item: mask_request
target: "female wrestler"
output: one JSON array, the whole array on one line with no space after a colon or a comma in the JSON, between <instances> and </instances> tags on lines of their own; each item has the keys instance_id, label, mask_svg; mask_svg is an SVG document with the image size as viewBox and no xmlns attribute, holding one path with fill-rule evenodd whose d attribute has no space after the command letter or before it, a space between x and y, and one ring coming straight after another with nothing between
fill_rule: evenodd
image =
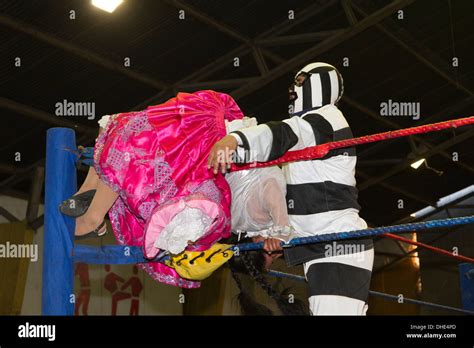
<instances>
[{"instance_id":1,"label":"female wrestler","mask_svg":"<svg viewBox=\"0 0 474 348\"><path fill-rule=\"evenodd\" d=\"M111 116L96 142L94 154L94 165L78 193L63 204L60 209L65 214L77 217L75 235L80 238L103 235L105 231L104 217L108 211L115 236L122 245L143 246L145 256L153 260L163 249L177 254L185 249L198 251L207 249L218 240L230 235L230 189L222 174L215 175L207 169L206 163L212 144L226 134L225 120L230 121L243 118L241 110L229 95L212 91L200 91L193 93L182 93L162 104L149 107L143 111L123 113ZM198 287L200 283L181 278L172 268L156 261L140 265L157 281L188 288Z\"/></svg>"},{"instance_id":2,"label":"female wrestler","mask_svg":"<svg viewBox=\"0 0 474 348\"><path fill-rule=\"evenodd\" d=\"M225 121L230 125L234 121L242 119L243 115L234 100L228 95L211 91L201 91L193 93L180 93L174 98L162 104L149 107L144 111L116 114L108 119L96 142L94 157L94 165L77 194L63 204L60 209L64 214L76 217L76 238L105 235L104 217L108 210L115 236L120 244L143 246L145 256L152 259L164 250L176 255L184 250L199 251L207 249L218 240L229 236L231 227L230 210L231 191L222 174L215 175L207 169L206 162L212 145L227 133ZM156 261L140 265L158 281L183 287L197 287L200 283L181 278L172 268ZM271 225L271 219L265 220L263 209L255 221L268 229ZM265 187L269 194L276 188L270 184Z\"/></svg>"}]
</instances>

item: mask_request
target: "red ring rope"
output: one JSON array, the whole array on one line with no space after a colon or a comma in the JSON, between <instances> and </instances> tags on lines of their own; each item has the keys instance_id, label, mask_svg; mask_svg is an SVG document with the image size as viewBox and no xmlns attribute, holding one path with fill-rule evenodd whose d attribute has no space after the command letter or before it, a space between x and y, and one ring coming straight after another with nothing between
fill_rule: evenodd
<instances>
[{"instance_id":1,"label":"red ring rope","mask_svg":"<svg viewBox=\"0 0 474 348\"><path fill-rule=\"evenodd\" d=\"M467 262L474 263L474 258L471 258L466 256L460 255L456 255L446 250L435 247L422 243L405 238L394 234L388 233L384 233L386 234L382 234L382 236L397 240L420 247L425 248L434 252L452 257L464 262Z\"/></svg>"},{"instance_id":2,"label":"red ring rope","mask_svg":"<svg viewBox=\"0 0 474 348\"><path fill-rule=\"evenodd\" d=\"M232 164L231 169L233 171L265 167L296 161L316 159L324 157L329 151L340 148L345 148L368 143L381 141L390 139L431 132L474 124L474 116L470 117L445 121L437 123L397 130L380 133L354 138L322 144L295 151L290 151L279 158L268 162L257 162L241 165Z\"/></svg>"}]
</instances>

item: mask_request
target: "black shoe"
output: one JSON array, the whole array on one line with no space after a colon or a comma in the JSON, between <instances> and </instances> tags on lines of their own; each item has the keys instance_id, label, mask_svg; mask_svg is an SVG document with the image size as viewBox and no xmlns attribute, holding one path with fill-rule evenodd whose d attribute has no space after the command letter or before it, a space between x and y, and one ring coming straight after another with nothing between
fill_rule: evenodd
<instances>
[{"instance_id":1,"label":"black shoe","mask_svg":"<svg viewBox=\"0 0 474 348\"><path fill-rule=\"evenodd\" d=\"M96 229L86 234L78 236L75 236L75 240L80 240L95 237L101 237L107 234L107 228L105 228L102 232L101 230L105 225L106 227L105 219Z\"/></svg>"},{"instance_id":2,"label":"black shoe","mask_svg":"<svg viewBox=\"0 0 474 348\"><path fill-rule=\"evenodd\" d=\"M96 192L95 188L94 190L89 190L73 196L70 198L64 201L60 204L59 208L62 214L72 217L78 217L84 215L89 207Z\"/></svg>"}]
</instances>

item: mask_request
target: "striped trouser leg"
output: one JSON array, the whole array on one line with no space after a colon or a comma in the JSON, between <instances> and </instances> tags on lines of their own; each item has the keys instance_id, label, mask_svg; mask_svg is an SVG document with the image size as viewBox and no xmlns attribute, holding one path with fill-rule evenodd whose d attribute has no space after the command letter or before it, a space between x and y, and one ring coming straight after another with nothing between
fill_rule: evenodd
<instances>
[{"instance_id":1,"label":"striped trouser leg","mask_svg":"<svg viewBox=\"0 0 474 348\"><path fill-rule=\"evenodd\" d=\"M310 310L312 315L365 315L368 307L366 303L368 296L369 289L374 256L374 251L371 247L371 249L351 254L326 257L312 260L303 264L306 278L308 282L309 290L309 300Z\"/></svg>"}]
</instances>

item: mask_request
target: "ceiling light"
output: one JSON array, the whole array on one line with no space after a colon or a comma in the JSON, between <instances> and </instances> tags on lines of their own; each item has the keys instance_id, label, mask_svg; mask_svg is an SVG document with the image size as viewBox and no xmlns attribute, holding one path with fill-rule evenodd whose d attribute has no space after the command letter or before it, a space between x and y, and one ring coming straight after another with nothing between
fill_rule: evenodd
<instances>
[{"instance_id":1,"label":"ceiling light","mask_svg":"<svg viewBox=\"0 0 474 348\"><path fill-rule=\"evenodd\" d=\"M414 162L410 165L412 168L417 169L425 162L425 159L423 158Z\"/></svg>"},{"instance_id":2,"label":"ceiling light","mask_svg":"<svg viewBox=\"0 0 474 348\"><path fill-rule=\"evenodd\" d=\"M122 0L92 0L92 5L93 5L101 9L110 13L114 12L117 7L124 1Z\"/></svg>"}]
</instances>

